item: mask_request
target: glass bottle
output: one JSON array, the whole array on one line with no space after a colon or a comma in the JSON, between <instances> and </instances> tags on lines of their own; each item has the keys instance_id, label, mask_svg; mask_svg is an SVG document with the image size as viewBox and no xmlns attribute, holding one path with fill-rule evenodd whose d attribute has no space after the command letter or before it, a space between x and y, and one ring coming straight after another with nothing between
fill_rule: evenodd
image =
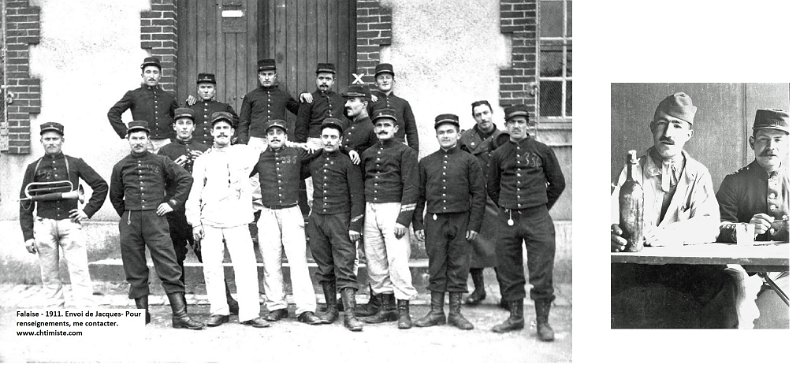
<instances>
[{"instance_id":1,"label":"glass bottle","mask_svg":"<svg viewBox=\"0 0 800 368\"><path fill-rule=\"evenodd\" d=\"M627 241L625 251L632 252L637 252L642 249L644 242L644 220L643 216L644 200L644 195L643 188L639 182L633 179L632 172L634 166L638 164L637 158L635 149L627 152L627 179L621 187L619 194L619 223L623 233L622 237Z\"/></svg>"}]
</instances>

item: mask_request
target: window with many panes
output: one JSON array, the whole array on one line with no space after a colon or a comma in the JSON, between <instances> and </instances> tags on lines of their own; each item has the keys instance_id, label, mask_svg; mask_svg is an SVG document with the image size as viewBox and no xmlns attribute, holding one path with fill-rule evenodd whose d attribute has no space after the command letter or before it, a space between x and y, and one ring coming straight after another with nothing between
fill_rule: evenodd
<instances>
[{"instance_id":1,"label":"window with many panes","mask_svg":"<svg viewBox=\"0 0 800 368\"><path fill-rule=\"evenodd\" d=\"M537 117L539 122L560 123L571 123L572 119L572 52L572 20L571 16L572 0L539 0L537 15L538 19L537 40L537 72L536 81L538 85Z\"/></svg>"}]
</instances>

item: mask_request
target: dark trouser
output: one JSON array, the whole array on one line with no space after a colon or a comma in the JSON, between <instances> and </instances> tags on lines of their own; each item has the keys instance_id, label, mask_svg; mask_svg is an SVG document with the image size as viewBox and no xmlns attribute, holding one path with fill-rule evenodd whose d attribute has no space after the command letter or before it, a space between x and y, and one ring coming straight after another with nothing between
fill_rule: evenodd
<instances>
[{"instance_id":1,"label":"dark trouser","mask_svg":"<svg viewBox=\"0 0 800 368\"><path fill-rule=\"evenodd\" d=\"M147 210L143 211L125 211L119 224L121 251L126 280L130 285L129 298L134 299L149 295L148 277L149 273L145 256L145 244L148 248L157 273L167 294L185 291L184 284L180 279L181 275L181 269L177 262L175 252L169 236L169 226L165 217L158 216L155 210Z\"/></svg>"},{"instance_id":2,"label":"dark trouser","mask_svg":"<svg viewBox=\"0 0 800 368\"><path fill-rule=\"evenodd\" d=\"M185 272L184 263L186 256L188 253L187 245L190 247L194 245L194 240L191 226L188 223L186 219L184 210L170 212L166 216L168 221L170 237L175 251L177 261L181 269L181 281L185 283ZM202 262L202 257L200 252L195 252L196 255L199 261Z\"/></svg>"},{"instance_id":3,"label":"dark trouser","mask_svg":"<svg viewBox=\"0 0 800 368\"><path fill-rule=\"evenodd\" d=\"M466 239L467 227L469 219L469 212L436 214L437 219L434 220L434 214L428 213L425 217L425 244L426 252L429 258L429 290L433 292L454 292L463 293L467 292L467 279L469 272L471 245Z\"/></svg>"},{"instance_id":4,"label":"dark trouser","mask_svg":"<svg viewBox=\"0 0 800 368\"><path fill-rule=\"evenodd\" d=\"M349 239L348 227L350 219L348 213L334 214L329 215L312 212L309 217L309 222L305 229L310 240L309 245L314 259L318 266L316 275L320 283L336 282L336 289L340 291L344 288L358 289L357 279L353 269L356 255L356 246Z\"/></svg>"},{"instance_id":5,"label":"dark trouser","mask_svg":"<svg viewBox=\"0 0 800 368\"><path fill-rule=\"evenodd\" d=\"M510 302L525 298L524 286L525 282L522 260L522 243L524 239L527 255L527 263L529 274L529 280L533 287L531 295L534 300L542 300L549 302L555 298L552 280L555 249L555 231L553 222L545 205L520 210L501 210L507 221L509 216L509 211L514 222L512 226L507 225L499 230L497 247L498 267L498 279L501 286L501 294L504 299Z\"/></svg>"},{"instance_id":6,"label":"dark trouser","mask_svg":"<svg viewBox=\"0 0 800 368\"><path fill-rule=\"evenodd\" d=\"M611 270L611 302L612 328L734 328L738 322L736 310L736 281L724 271L725 266L703 265L656 265L622 264L613 263Z\"/></svg>"},{"instance_id":7,"label":"dark trouser","mask_svg":"<svg viewBox=\"0 0 800 368\"><path fill-rule=\"evenodd\" d=\"M300 179L300 185L298 195L298 205L304 218L308 217L310 212L311 212L310 208L308 204L308 194L305 181Z\"/></svg>"}]
</instances>

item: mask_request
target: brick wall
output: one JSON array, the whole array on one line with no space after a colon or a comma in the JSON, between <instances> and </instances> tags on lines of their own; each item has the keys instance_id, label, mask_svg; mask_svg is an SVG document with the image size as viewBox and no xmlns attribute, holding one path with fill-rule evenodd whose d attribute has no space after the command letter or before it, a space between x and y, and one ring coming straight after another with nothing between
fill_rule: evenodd
<instances>
[{"instance_id":1,"label":"brick wall","mask_svg":"<svg viewBox=\"0 0 800 368\"><path fill-rule=\"evenodd\" d=\"M177 72L176 68L177 64L177 49L178 45L177 24L177 9L176 0L151 0L151 10L141 12L141 48L150 51L152 56L156 56L161 60L162 68L162 75L161 84L164 89L171 91L176 91Z\"/></svg>"},{"instance_id":2,"label":"brick wall","mask_svg":"<svg viewBox=\"0 0 800 368\"><path fill-rule=\"evenodd\" d=\"M5 69L8 85L7 90L11 97L7 105L7 136L8 147L7 152L11 154L29 154L31 149L31 114L39 114L41 106L41 87L39 79L30 77L30 45L38 44L40 39L40 7L30 6L29 0L8 0L6 4L7 15L6 24L6 33L7 51L5 63ZM6 129L0 129L1 133L6 133Z\"/></svg>"},{"instance_id":3,"label":"brick wall","mask_svg":"<svg viewBox=\"0 0 800 368\"><path fill-rule=\"evenodd\" d=\"M535 112L535 96L531 93L536 71L536 27L535 20L536 4L535 0L500 0L500 28L501 33L509 35L512 41L512 48L511 53L512 57L511 68L500 69L500 95L499 104L504 107L517 104L523 104L529 107L531 113Z\"/></svg>"},{"instance_id":4,"label":"brick wall","mask_svg":"<svg viewBox=\"0 0 800 368\"><path fill-rule=\"evenodd\" d=\"M391 9L387 8L381 6L379 0L358 0L356 20L357 28L356 34L357 42L356 48L357 56L357 74L364 73L363 81L367 84L374 84L374 68L380 61L380 46L391 45L392 35L392 18Z\"/></svg>"}]
</instances>

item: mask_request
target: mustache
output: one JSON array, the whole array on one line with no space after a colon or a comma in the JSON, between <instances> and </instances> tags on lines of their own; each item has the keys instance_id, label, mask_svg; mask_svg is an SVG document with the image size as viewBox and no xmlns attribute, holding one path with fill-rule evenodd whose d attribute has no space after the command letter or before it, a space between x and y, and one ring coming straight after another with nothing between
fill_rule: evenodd
<instances>
[{"instance_id":1,"label":"mustache","mask_svg":"<svg viewBox=\"0 0 800 368\"><path fill-rule=\"evenodd\" d=\"M670 138L663 138L659 139L659 141L660 143L675 144L674 140L673 140Z\"/></svg>"},{"instance_id":2,"label":"mustache","mask_svg":"<svg viewBox=\"0 0 800 368\"><path fill-rule=\"evenodd\" d=\"M773 150L764 150L758 155L761 157L777 156L777 152Z\"/></svg>"}]
</instances>

